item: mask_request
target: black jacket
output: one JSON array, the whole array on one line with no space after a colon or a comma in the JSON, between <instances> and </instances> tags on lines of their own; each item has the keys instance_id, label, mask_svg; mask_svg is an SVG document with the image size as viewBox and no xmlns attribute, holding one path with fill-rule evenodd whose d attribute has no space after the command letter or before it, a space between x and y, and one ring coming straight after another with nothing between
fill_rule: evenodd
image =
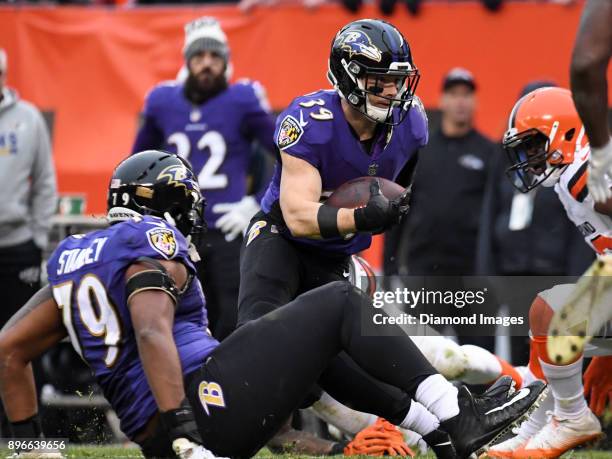
<instances>
[{"instance_id":1,"label":"black jacket","mask_svg":"<svg viewBox=\"0 0 612 459\"><path fill-rule=\"evenodd\" d=\"M553 189L540 186L534 190L535 194L531 223L524 230L510 231L509 224L513 197L517 192L505 175L505 169L509 166L505 157L501 151L492 162L480 226L477 261L477 273L484 275L581 275L595 257L593 252L575 226L568 218L562 205Z\"/></svg>"},{"instance_id":2,"label":"black jacket","mask_svg":"<svg viewBox=\"0 0 612 459\"><path fill-rule=\"evenodd\" d=\"M386 247L386 273L391 274L398 271L397 264L406 266L408 273L417 275L436 274L445 275L463 274L468 275L474 273L478 224L490 160L496 152L496 145L475 130L470 131L466 136L458 138L448 138L438 130L431 137L428 145L420 152L419 160L414 177L410 212L399 230L388 236Z\"/></svg>"}]
</instances>

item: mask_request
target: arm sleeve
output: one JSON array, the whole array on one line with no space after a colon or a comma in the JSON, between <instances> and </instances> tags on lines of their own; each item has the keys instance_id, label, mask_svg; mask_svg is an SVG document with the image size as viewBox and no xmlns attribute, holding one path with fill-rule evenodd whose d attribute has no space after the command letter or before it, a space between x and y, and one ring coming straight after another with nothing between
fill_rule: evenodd
<instances>
[{"instance_id":1,"label":"arm sleeve","mask_svg":"<svg viewBox=\"0 0 612 459\"><path fill-rule=\"evenodd\" d=\"M36 112L36 119L35 123L36 127L35 135L37 136L37 149L35 153L33 165L31 173L31 187L32 191L31 198L32 226L34 241L39 248L46 248L48 241L48 235L51 225L51 218L55 213L57 202L57 190L55 172L49 135L42 116L39 112Z\"/></svg>"}]
</instances>

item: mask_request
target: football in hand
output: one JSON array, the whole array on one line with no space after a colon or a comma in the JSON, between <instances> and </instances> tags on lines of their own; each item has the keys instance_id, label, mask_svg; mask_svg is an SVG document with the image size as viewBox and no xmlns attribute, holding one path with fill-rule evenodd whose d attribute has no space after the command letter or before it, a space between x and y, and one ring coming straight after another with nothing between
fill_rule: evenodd
<instances>
[{"instance_id":1,"label":"football in hand","mask_svg":"<svg viewBox=\"0 0 612 459\"><path fill-rule=\"evenodd\" d=\"M384 178L378 177L365 176L354 179L344 183L335 190L333 192L325 202L327 205L338 208L356 208L365 206L370 198L370 184L375 180L379 180L380 188L382 193L387 199L392 200L396 198L406 190L403 187L391 181Z\"/></svg>"}]
</instances>

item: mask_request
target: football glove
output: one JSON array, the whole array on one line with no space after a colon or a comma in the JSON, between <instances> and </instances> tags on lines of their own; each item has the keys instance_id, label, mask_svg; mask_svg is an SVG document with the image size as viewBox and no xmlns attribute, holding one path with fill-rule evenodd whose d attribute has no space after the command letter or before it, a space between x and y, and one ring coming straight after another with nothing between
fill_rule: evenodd
<instances>
[{"instance_id":1,"label":"football glove","mask_svg":"<svg viewBox=\"0 0 612 459\"><path fill-rule=\"evenodd\" d=\"M584 375L584 392L590 401L589 405L594 414L598 416L602 416L608 403L612 402L612 356L597 356L593 357Z\"/></svg>"},{"instance_id":2,"label":"football glove","mask_svg":"<svg viewBox=\"0 0 612 459\"><path fill-rule=\"evenodd\" d=\"M348 445L344 448L344 456L366 455L371 456L406 456L415 457L414 453L405 442L402 433L393 425L380 417L376 423L360 431Z\"/></svg>"},{"instance_id":3,"label":"football glove","mask_svg":"<svg viewBox=\"0 0 612 459\"><path fill-rule=\"evenodd\" d=\"M610 181L607 176L612 177L612 139L603 148L591 148L591 156L589 160L587 180L587 187L590 194L596 202L604 202L612 196L612 191L610 188Z\"/></svg>"},{"instance_id":4,"label":"football glove","mask_svg":"<svg viewBox=\"0 0 612 459\"><path fill-rule=\"evenodd\" d=\"M201 444L202 440L198 429L192 409L188 400L185 398L177 409L169 410L170 411L160 412L160 421L163 428L167 433L171 441L181 438L186 439L195 444Z\"/></svg>"},{"instance_id":5,"label":"football glove","mask_svg":"<svg viewBox=\"0 0 612 459\"><path fill-rule=\"evenodd\" d=\"M355 224L357 231L379 234L399 223L402 217L409 211L410 189L406 189L401 195L392 200L387 199L381 192L379 180L374 180L370 185L370 198L365 207L357 208L354 212Z\"/></svg>"},{"instance_id":6,"label":"football glove","mask_svg":"<svg viewBox=\"0 0 612 459\"><path fill-rule=\"evenodd\" d=\"M223 203L215 204L212 208L212 212L218 214L224 214L215 222L215 227L225 233L225 239L229 242L233 240L239 235L244 233L251 219L260 209L256 200L251 196L245 196L240 201L233 203Z\"/></svg>"}]
</instances>

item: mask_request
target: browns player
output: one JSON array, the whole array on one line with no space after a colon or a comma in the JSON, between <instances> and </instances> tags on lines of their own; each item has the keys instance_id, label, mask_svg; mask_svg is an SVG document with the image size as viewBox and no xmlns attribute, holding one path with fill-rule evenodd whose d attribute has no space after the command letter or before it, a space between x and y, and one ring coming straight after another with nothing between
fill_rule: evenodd
<instances>
[{"instance_id":1,"label":"browns player","mask_svg":"<svg viewBox=\"0 0 612 459\"><path fill-rule=\"evenodd\" d=\"M542 88L527 94L516 103L509 117L509 127L504 137L503 144L512 165L506 173L520 191L526 192L540 185L553 187L570 218L584 235L586 241L600 257L612 251L612 202L596 203L587 185L588 168L591 151L584 127L577 113L569 90L561 88ZM571 297L574 285L561 285L539 294L530 309L531 349L529 371L525 378L527 382L536 378L548 380L552 394L540 408L518 431L516 436L490 449L489 455L496 457L557 457L573 447L592 440L601 434L601 425L587 405L583 394L582 371L583 354L579 353L571 360L561 365L547 349L546 341L554 312L560 310ZM612 389L612 382L604 378L590 381L591 407L599 413L600 394L604 394L604 399ZM612 361L608 356L591 362L591 373L601 373L601 367L612 371ZM553 410L553 415L548 421L546 410ZM578 282L590 282L589 277Z\"/></svg>"}]
</instances>

